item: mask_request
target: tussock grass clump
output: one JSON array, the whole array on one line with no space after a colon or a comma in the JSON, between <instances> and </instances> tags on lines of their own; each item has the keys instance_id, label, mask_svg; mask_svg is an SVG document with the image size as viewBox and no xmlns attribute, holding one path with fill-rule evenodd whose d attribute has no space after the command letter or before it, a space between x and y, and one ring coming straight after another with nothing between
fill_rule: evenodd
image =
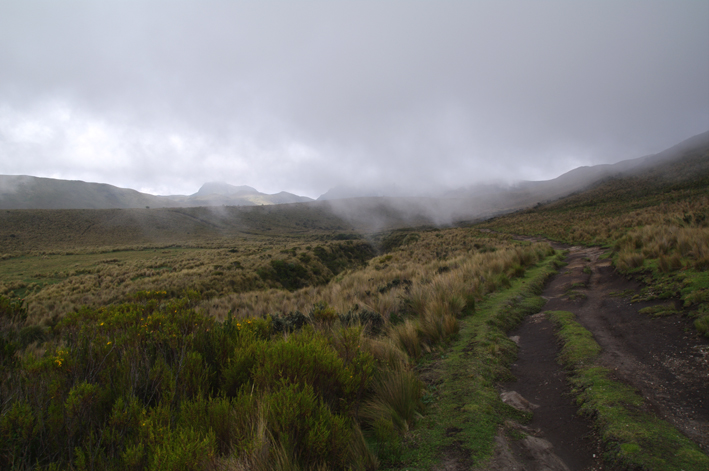
<instances>
[{"instance_id":1,"label":"tussock grass clump","mask_svg":"<svg viewBox=\"0 0 709 471\"><path fill-rule=\"evenodd\" d=\"M634 252L626 251L619 253L616 261L616 265L621 271L626 272L639 268L643 267L645 261L645 257L642 254Z\"/></svg>"},{"instance_id":2,"label":"tussock grass clump","mask_svg":"<svg viewBox=\"0 0 709 471\"><path fill-rule=\"evenodd\" d=\"M420 318L418 328L420 336L424 340L424 345L428 348L444 342L457 334L459 330L459 323L455 316L446 312L427 311Z\"/></svg>"},{"instance_id":3,"label":"tussock grass clump","mask_svg":"<svg viewBox=\"0 0 709 471\"><path fill-rule=\"evenodd\" d=\"M389 335L398 347L412 359L418 359L422 353L421 342L418 325L413 321L407 319L404 323L390 327Z\"/></svg>"},{"instance_id":4,"label":"tussock grass clump","mask_svg":"<svg viewBox=\"0 0 709 471\"><path fill-rule=\"evenodd\" d=\"M367 422L376 427L376 423L386 422L392 425L398 432L403 433L412 428L415 421L422 410L421 394L422 390L422 384L415 372L402 368L390 371L375 382L373 388L373 398L362 405L359 415Z\"/></svg>"},{"instance_id":5,"label":"tussock grass clump","mask_svg":"<svg viewBox=\"0 0 709 471\"><path fill-rule=\"evenodd\" d=\"M709 252L709 228L701 227L674 227L651 225L631 231L615 244L617 268L622 272L640 274L644 282L650 287L640 299L664 299L677 296L684 301L684 306L695 309L689 314L698 317L694 325L701 334L709 335L704 327L704 317L709 310L709 298L706 299L701 295L709 285L705 275L706 271L705 261ZM642 265L634 266L627 259L637 257L656 257L649 259Z\"/></svg>"},{"instance_id":6,"label":"tussock grass clump","mask_svg":"<svg viewBox=\"0 0 709 471\"><path fill-rule=\"evenodd\" d=\"M362 348L374 357L380 364L389 369L399 369L404 365L408 365L409 361L409 357L407 353L398 346L390 336L377 338L365 337L362 341Z\"/></svg>"}]
</instances>

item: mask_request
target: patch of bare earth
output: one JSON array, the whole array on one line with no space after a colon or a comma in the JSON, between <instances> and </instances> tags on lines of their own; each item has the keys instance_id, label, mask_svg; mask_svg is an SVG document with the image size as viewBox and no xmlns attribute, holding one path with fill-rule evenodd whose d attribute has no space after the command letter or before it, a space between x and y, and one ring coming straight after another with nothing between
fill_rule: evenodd
<instances>
[{"instance_id":1,"label":"patch of bare earth","mask_svg":"<svg viewBox=\"0 0 709 471\"><path fill-rule=\"evenodd\" d=\"M542 296L547 300L544 310L563 310L573 312L581 324L592 333L603 350L598 363L616 373L616 379L634 387L645 397L652 410L698 444L705 452L709 451L709 342L697 334L690 319L680 314L658 318L638 313L640 309L660 302L629 303L632 295L639 292L641 285L617 273L609 260L599 259L603 252L600 248L570 247L566 265L549 283ZM488 469L528 471L545 469L608 470L614 469L602 461L603 446L588 420L579 416L570 394L565 372L556 361L559 351L551 323L541 313L530 317L509 336L519 344L518 361L512 366L512 373L518 381L501 385L502 392L514 392L530 404L533 419L519 436L528 435L525 439L509 439L510 431L520 427L516 424L510 424L498 434L496 454ZM529 436L548 442L549 446L543 445L536 447L547 451L537 457L529 448ZM556 463L548 454L552 454L560 461ZM569 248L558 245L554 248Z\"/></svg>"}]
</instances>

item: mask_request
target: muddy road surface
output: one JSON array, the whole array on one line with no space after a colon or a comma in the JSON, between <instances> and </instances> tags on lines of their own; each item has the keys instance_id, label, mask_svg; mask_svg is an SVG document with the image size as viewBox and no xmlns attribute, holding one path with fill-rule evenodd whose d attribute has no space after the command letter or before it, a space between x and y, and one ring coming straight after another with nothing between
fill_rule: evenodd
<instances>
[{"instance_id":1,"label":"muddy road surface","mask_svg":"<svg viewBox=\"0 0 709 471\"><path fill-rule=\"evenodd\" d=\"M542 459L522 441L511 441L499 436L496 457L489 469L513 469L527 471L546 469L559 470L610 470L615 469L602 461L603 446L589 422L578 415L566 379L566 374L556 361L559 351L551 322L546 319L544 311L561 310L573 312L578 322L590 331L603 350L597 362L614 372L616 380L629 384L641 393L652 411L667 421L709 453L709 341L696 333L691 319L680 313L660 318L638 313L640 309L670 301L630 303L632 296L640 292L642 285L616 272L601 248L555 245L556 249L569 250L565 267L549 282L542 295L547 301L542 313L528 317L510 336L520 346L518 360L511 369L517 381L501 385L502 392L519 394L523 401L527 401L534 417L527 427L534 436L549 443Z\"/></svg>"}]
</instances>

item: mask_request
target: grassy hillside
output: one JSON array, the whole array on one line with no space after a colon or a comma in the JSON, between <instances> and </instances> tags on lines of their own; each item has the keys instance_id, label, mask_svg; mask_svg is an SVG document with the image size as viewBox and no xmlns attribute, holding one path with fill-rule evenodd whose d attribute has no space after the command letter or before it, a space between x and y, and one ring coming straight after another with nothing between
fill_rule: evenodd
<instances>
[{"instance_id":1,"label":"grassy hillside","mask_svg":"<svg viewBox=\"0 0 709 471\"><path fill-rule=\"evenodd\" d=\"M108 184L54 179L29 176L0 175L0 209L114 209L212 206L243 206L283 204L310 201L312 199L284 192L272 195L265 194L249 187L235 187L227 184L207 183L197 194L186 196L159 196L143 193L130 189L116 187Z\"/></svg>"},{"instance_id":2,"label":"grassy hillside","mask_svg":"<svg viewBox=\"0 0 709 471\"><path fill-rule=\"evenodd\" d=\"M0 175L0 209L22 209L37 208L52 209L75 208L143 208L147 206L158 206L162 201L160 197L146 194L130 189L119 188L108 184L94 183L25 176Z\"/></svg>"},{"instance_id":3,"label":"grassy hillside","mask_svg":"<svg viewBox=\"0 0 709 471\"><path fill-rule=\"evenodd\" d=\"M188 208L88 210L0 210L0 241L4 253L25 253L31 251L84 250L88 248L145 245L186 244L203 244L217 240L265 235L287 235L295 237L339 231L352 231L352 226L321 205L294 204L288 205L248 207Z\"/></svg>"},{"instance_id":4,"label":"grassy hillside","mask_svg":"<svg viewBox=\"0 0 709 471\"><path fill-rule=\"evenodd\" d=\"M610 177L596 183L592 188L551 203L486 222L484 226L497 228L512 232L543 235L552 239L572 243L610 243L618 239L634 228L651 224L688 227L706 227L709 208L709 147L705 146L687 151L678 159L649 168L631 176Z\"/></svg>"},{"instance_id":5,"label":"grassy hillside","mask_svg":"<svg viewBox=\"0 0 709 471\"><path fill-rule=\"evenodd\" d=\"M680 159L648 168L634 176L606 179L588 190L552 203L485 222L480 227L518 234L538 235L572 244L598 244L612 247L614 263L620 271L639 277L649 285L645 299L679 298L696 318L695 325L699 331L709 336L709 280L706 273L709 268L709 148L702 147L686 150Z\"/></svg>"}]
</instances>

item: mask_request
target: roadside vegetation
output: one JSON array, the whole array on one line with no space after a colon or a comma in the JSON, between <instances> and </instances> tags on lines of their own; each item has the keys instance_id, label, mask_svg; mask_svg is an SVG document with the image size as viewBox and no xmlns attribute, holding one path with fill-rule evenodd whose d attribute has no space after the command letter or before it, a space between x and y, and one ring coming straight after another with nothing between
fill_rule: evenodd
<instances>
[{"instance_id":1,"label":"roadside vegetation","mask_svg":"<svg viewBox=\"0 0 709 471\"><path fill-rule=\"evenodd\" d=\"M524 277L511 280L510 286L491 295L479 304L475 314L461 320L459 338L448 348L430 356L416 368L425 384L423 400L430 405L418 428L406 437L407 445L398 455L401 465L391 469L431 469L441 462L455 462L466 469L485 464L493 452L495 435L507 419L525 423L531 416L505 404L500 400L497 384L510 379L510 366L517 357L517 345L507 337L507 332L515 327L528 315L538 312L546 302L540 296L546 280L557 271L559 255L547 257L543 262L528 270Z\"/></svg>"}]
</instances>

